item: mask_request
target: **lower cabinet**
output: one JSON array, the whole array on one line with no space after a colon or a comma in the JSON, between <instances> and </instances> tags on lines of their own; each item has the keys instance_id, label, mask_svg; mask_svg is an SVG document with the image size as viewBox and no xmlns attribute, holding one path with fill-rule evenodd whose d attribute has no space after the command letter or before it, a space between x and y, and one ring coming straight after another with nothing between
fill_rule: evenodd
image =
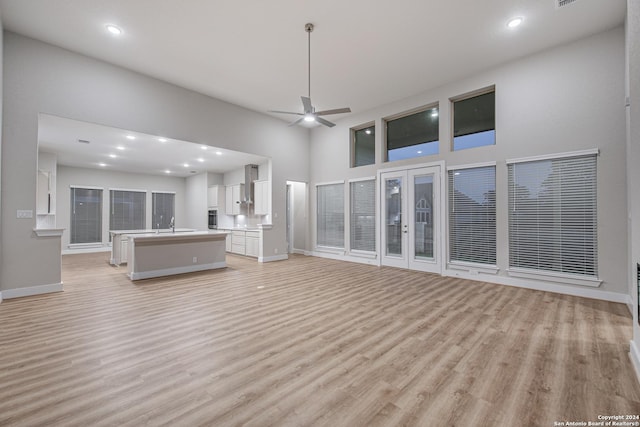
<instances>
[{"instance_id":1,"label":"lower cabinet","mask_svg":"<svg viewBox=\"0 0 640 427\"><path fill-rule=\"evenodd\" d=\"M260 231L246 231L246 246L245 250L247 256L255 257L259 257L260 235Z\"/></svg>"},{"instance_id":2,"label":"lower cabinet","mask_svg":"<svg viewBox=\"0 0 640 427\"><path fill-rule=\"evenodd\" d=\"M232 230L230 234L227 237L226 246L226 250L231 253L253 257L259 257L260 249L260 231L254 230L244 231L246 230Z\"/></svg>"}]
</instances>

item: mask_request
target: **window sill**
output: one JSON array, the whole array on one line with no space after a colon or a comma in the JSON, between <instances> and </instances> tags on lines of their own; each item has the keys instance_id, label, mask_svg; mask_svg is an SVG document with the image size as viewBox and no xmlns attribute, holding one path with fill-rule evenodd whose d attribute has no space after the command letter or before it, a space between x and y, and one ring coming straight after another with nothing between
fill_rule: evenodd
<instances>
[{"instance_id":1,"label":"window sill","mask_svg":"<svg viewBox=\"0 0 640 427\"><path fill-rule=\"evenodd\" d=\"M324 253L328 253L338 255L345 255L345 250L341 248L327 247L317 246L315 249L316 252Z\"/></svg>"},{"instance_id":2,"label":"window sill","mask_svg":"<svg viewBox=\"0 0 640 427\"><path fill-rule=\"evenodd\" d=\"M599 278L567 274L527 269L511 268L506 270L509 276L530 279L544 281L549 281L566 284L593 287L599 287L602 282Z\"/></svg>"},{"instance_id":3,"label":"window sill","mask_svg":"<svg viewBox=\"0 0 640 427\"><path fill-rule=\"evenodd\" d=\"M482 273L485 274L491 274L495 275L499 272L499 268L495 265L481 264L477 263L461 262L451 262L446 265L448 269L456 270L460 270L467 271L472 274Z\"/></svg>"},{"instance_id":4,"label":"window sill","mask_svg":"<svg viewBox=\"0 0 640 427\"><path fill-rule=\"evenodd\" d=\"M68 247L70 249L78 249L97 248L105 246L100 242L101 243L96 242L98 243L83 243L69 244Z\"/></svg>"},{"instance_id":5,"label":"window sill","mask_svg":"<svg viewBox=\"0 0 640 427\"><path fill-rule=\"evenodd\" d=\"M373 252L363 251L353 250L349 252L349 255L355 257L371 259L376 259L377 257L377 253Z\"/></svg>"}]
</instances>

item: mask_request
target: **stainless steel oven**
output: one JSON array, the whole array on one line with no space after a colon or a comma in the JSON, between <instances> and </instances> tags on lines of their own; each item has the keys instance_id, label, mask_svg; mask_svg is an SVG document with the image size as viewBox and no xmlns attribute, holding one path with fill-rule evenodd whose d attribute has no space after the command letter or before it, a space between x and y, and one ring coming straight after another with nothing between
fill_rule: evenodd
<instances>
[{"instance_id":1,"label":"stainless steel oven","mask_svg":"<svg viewBox=\"0 0 640 427\"><path fill-rule=\"evenodd\" d=\"M217 210L213 209L209 209L211 210L208 210L208 228L211 229L217 229L218 224L217 219Z\"/></svg>"}]
</instances>

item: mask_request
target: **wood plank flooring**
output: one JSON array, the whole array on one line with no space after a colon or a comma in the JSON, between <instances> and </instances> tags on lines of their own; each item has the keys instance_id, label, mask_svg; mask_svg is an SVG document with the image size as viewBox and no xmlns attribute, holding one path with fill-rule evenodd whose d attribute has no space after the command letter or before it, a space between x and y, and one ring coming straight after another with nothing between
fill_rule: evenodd
<instances>
[{"instance_id":1,"label":"wood plank flooring","mask_svg":"<svg viewBox=\"0 0 640 427\"><path fill-rule=\"evenodd\" d=\"M237 426L553 426L555 421L597 421L597 415L640 414L640 389L628 357L632 320L625 305L451 278L391 268L381 268L298 255L287 261L261 264L252 259L229 255L227 269L135 282L128 281L124 267L108 266L108 253L63 256L64 293L4 301L0 306L0 426Z\"/></svg>"}]
</instances>

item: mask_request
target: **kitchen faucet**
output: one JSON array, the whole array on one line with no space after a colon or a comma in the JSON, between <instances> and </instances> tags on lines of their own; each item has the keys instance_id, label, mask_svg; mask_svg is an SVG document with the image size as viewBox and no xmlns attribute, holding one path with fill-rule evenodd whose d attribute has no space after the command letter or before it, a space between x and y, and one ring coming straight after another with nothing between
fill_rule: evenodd
<instances>
[{"instance_id":1,"label":"kitchen faucet","mask_svg":"<svg viewBox=\"0 0 640 427\"><path fill-rule=\"evenodd\" d=\"M173 233L175 233L175 217L172 217L170 222L169 226L172 230Z\"/></svg>"}]
</instances>

